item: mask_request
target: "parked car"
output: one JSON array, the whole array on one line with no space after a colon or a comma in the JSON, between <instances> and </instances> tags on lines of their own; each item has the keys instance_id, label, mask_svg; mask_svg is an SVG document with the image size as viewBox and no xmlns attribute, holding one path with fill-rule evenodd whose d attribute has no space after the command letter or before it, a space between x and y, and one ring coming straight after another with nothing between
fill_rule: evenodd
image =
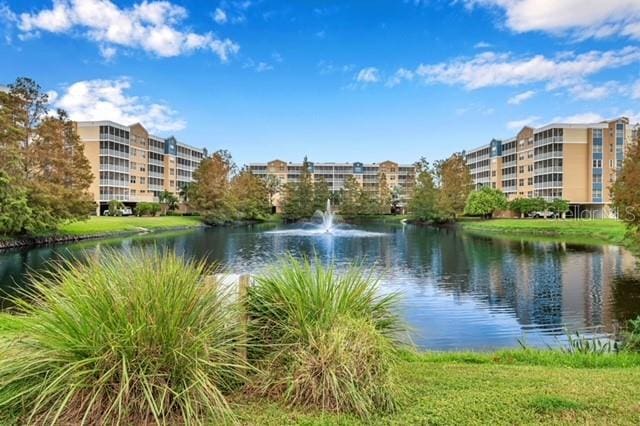
<instances>
[{"instance_id":1,"label":"parked car","mask_svg":"<svg viewBox=\"0 0 640 426\"><path fill-rule=\"evenodd\" d=\"M133 214L133 213L132 209L128 207L124 207L124 208L118 210L119 214L115 214L114 217L115 215L124 216L129 216ZM103 212L103 216L111 216L111 215L108 209Z\"/></svg>"},{"instance_id":2,"label":"parked car","mask_svg":"<svg viewBox=\"0 0 640 426\"><path fill-rule=\"evenodd\" d=\"M556 213L546 210L548 211L539 211L531 212L528 217L535 218L554 218L556 217Z\"/></svg>"}]
</instances>

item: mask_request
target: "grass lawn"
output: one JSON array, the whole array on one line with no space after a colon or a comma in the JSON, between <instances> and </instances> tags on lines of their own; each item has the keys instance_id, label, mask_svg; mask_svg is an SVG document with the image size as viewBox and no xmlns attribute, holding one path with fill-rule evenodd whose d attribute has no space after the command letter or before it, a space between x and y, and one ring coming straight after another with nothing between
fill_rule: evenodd
<instances>
[{"instance_id":1,"label":"grass lawn","mask_svg":"<svg viewBox=\"0 0 640 426\"><path fill-rule=\"evenodd\" d=\"M62 225L59 229L59 233L65 235L88 235L105 234L134 231L138 231L142 228L150 230L155 230L188 227L197 227L202 225L200 218L196 216L173 216L151 217L141 217L130 216L126 217L91 217L86 221L82 221L74 222Z\"/></svg>"},{"instance_id":2,"label":"grass lawn","mask_svg":"<svg viewBox=\"0 0 640 426\"><path fill-rule=\"evenodd\" d=\"M399 412L362 421L352 416L325 414L303 410L286 409L275 403L255 403L239 408L240 419L243 424L279 425L288 424L321 425L392 424L402 425L415 424L461 425L498 424L640 424L640 355L605 356L571 356L549 351L512 351L489 354L431 354L407 355L399 366L400 381L408 388L401 398L402 407Z\"/></svg>"},{"instance_id":3,"label":"grass lawn","mask_svg":"<svg viewBox=\"0 0 640 426\"><path fill-rule=\"evenodd\" d=\"M626 230L625 224L620 221L608 219L589 220L561 219L493 219L487 220L464 221L462 225L465 230L486 234L497 234L538 237L550 237L585 242L600 243L623 244L627 242L625 238Z\"/></svg>"}]
</instances>

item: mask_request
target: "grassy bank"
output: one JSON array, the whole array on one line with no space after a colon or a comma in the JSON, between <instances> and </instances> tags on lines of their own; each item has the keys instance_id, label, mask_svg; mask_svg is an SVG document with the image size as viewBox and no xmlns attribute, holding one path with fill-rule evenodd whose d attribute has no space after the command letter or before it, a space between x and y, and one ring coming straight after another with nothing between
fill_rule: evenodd
<instances>
[{"instance_id":1,"label":"grassy bank","mask_svg":"<svg viewBox=\"0 0 640 426\"><path fill-rule=\"evenodd\" d=\"M624 223L620 221L607 219L594 220L550 219L495 219L487 220L462 221L461 225L467 231L489 235L501 235L510 236L554 238L578 242L629 245L630 243L626 238L626 228Z\"/></svg>"},{"instance_id":2,"label":"grassy bank","mask_svg":"<svg viewBox=\"0 0 640 426\"><path fill-rule=\"evenodd\" d=\"M74 222L62 225L59 230L59 234L77 236L103 234L108 234L126 232L133 232L143 230L157 230L177 228L185 228L202 226L202 222L200 218L195 216L173 216L151 217L141 217L129 216L127 217L92 217L86 221Z\"/></svg>"},{"instance_id":3,"label":"grassy bank","mask_svg":"<svg viewBox=\"0 0 640 426\"><path fill-rule=\"evenodd\" d=\"M323 425L338 424L344 425L375 424L436 424L443 425L476 424L533 424L540 423L563 424L639 424L640 417L640 355L607 356L569 355L548 351L530 351L518 350L490 354L464 353L436 354L406 354L398 367L399 379L407 388L399 402L401 409L394 414L377 416L367 420L362 420L352 416L286 409L275 403L254 403L240 409L240 419L245 424L281 425L286 424Z\"/></svg>"}]
</instances>

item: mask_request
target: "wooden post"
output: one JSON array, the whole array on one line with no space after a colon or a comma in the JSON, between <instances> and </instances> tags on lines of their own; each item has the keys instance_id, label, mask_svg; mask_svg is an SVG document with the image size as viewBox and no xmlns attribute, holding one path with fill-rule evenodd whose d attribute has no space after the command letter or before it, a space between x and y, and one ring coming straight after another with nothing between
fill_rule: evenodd
<instances>
[{"instance_id":1,"label":"wooden post","mask_svg":"<svg viewBox=\"0 0 640 426\"><path fill-rule=\"evenodd\" d=\"M240 321L241 333L240 352L240 356L243 361L247 362L247 346L248 340L247 336L248 330L248 290L250 283L250 274L243 274L239 276L238 289L238 304L240 308Z\"/></svg>"}]
</instances>

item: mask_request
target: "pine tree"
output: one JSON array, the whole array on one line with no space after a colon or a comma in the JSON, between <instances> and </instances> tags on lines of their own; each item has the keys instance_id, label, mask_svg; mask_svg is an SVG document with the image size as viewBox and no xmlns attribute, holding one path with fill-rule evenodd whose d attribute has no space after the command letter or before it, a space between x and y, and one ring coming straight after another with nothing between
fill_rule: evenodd
<instances>
[{"instance_id":1,"label":"pine tree","mask_svg":"<svg viewBox=\"0 0 640 426\"><path fill-rule=\"evenodd\" d=\"M467 199L473 188L473 180L467 165L462 155L457 153L446 159L435 163L435 170L436 178L439 187L437 207L442 218L448 220L455 220L457 216L461 215L464 211Z\"/></svg>"},{"instance_id":2,"label":"pine tree","mask_svg":"<svg viewBox=\"0 0 640 426\"><path fill-rule=\"evenodd\" d=\"M386 174L382 172L379 177L379 195L378 193L379 203L378 212L376 213L383 214L389 214L391 209L392 201L392 193L390 189L387 181Z\"/></svg>"},{"instance_id":3,"label":"pine tree","mask_svg":"<svg viewBox=\"0 0 640 426\"><path fill-rule=\"evenodd\" d=\"M314 200L313 204L314 210L318 210L323 211L326 209L327 200L330 200L331 196L331 192L327 183L323 178L319 178L314 181Z\"/></svg>"},{"instance_id":4,"label":"pine tree","mask_svg":"<svg viewBox=\"0 0 640 426\"><path fill-rule=\"evenodd\" d=\"M200 212L207 223L214 224L223 224L232 221L236 215L233 198L230 185L230 175L233 166L231 162L230 157L227 152L215 152L211 158L204 159L194 173L193 176L194 181L189 192L190 200L190 204L196 210Z\"/></svg>"}]
</instances>

